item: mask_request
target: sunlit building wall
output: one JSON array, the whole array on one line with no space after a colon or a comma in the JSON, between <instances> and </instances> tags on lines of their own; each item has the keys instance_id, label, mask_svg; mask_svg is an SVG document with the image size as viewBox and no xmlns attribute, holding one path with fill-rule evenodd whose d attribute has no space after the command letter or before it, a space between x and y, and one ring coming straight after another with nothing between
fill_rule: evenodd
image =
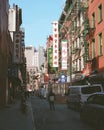
<instances>
[{"instance_id":1,"label":"sunlit building wall","mask_svg":"<svg viewBox=\"0 0 104 130\"><path fill-rule=\"evenodd\" d=\"M39 69L41 66L42 65L45 63L45 58L44 54L45 52L45 48L44 47L40 45L38 49L39 55Z\"/></svg>"},{"instance_id":2,"label":"sunlit building wall","mask_svg":"<svg viewBox=\"0 0 104 130\"><path fill-rule=\"evenodd\" d=\"M34 78L36 74L37 68L35 65L35 48L32 46L26 46L25 49L25 53L26 61L27 71L29 74L29 84L31 89L34 90L35 86L35 78Z\"/></svg>"}]
</instances>

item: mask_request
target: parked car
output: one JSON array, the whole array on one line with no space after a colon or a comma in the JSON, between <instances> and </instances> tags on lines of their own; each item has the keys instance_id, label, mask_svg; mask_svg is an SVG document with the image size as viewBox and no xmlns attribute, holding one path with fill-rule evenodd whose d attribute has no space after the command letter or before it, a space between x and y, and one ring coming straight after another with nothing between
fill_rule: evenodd
<instances>
[{"instance_id":1,"label":"parked car","mask_svg":"<svg viewBox=\"0 0 104 130\"><path fill-rule=\"evenodd\" d=\"M92 85L81 85L77 86L79 85L75 86L70 86L69 89L69 94L67 100L67 105L70 109L71 108L79 110L81 106L85 101L86 103L87 98L92 94L96 92L102 92L103 90L102 85L100 84L94 84Z\"/></svg>"},{"instance_id":2,"label":"parked car","mask_svg":"<svg viewBox=\"0 0 104 130\"><path fill-rule=\"evenodd\" d=\"M94 125L97 130L104 130L104 92L98 92L94 94L92 94L92 95L88 97L87 101L85 102L81 108L80 113L80 117L82 121L85 121L93 125Z\"/></svg>"}]
</instances>

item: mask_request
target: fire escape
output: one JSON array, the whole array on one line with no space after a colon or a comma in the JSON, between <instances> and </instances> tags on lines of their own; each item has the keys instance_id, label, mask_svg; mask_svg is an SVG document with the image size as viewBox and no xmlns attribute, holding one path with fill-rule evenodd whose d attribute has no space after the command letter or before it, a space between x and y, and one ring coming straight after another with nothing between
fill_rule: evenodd
<instances>
[{"instance_id":1,"label":"fire escape","mask_svg":"<svg viewBox=\"0 0 104 130\"><path fill-rule=\"evenodd\" d=\"M84 60L85 64L89 64L87 63L91 64L91 69L92 71L96 71L97 67L97 58L95 57L91 58L91 56L89 54L89 46L87 40L88 38L92 43L92 39L94 36L93 37L95 30L95 21L93 20L88 19L88 17L86 17L84 23L83 21L84 28L83 32L84 38L84 43L85 49Z\"/></svg>"},{"instance_id":2,"label":"fire escape","mask_svg":"<svg viewBox=\"0 0 104 130\"><path fill-rule=\"evenodd\" d=\"M88 35L84 33L85 29L84 30L85 26L84 22L86 18L86 14L88 7L88 0L87 1L85 0L73 0L71 4L67 14L69 15L66 16L66 20L70 20L70 25L69 30L71 41L71 49L72 65L72 73L77 73L75 72L80 71L82 70L81 65L79 62L79 68L77 64L75 64L76 61L80 62L81 60L81 57L83 57L84 64L85 66L85 61L87 60L85 60L88 56L88 49L86 41L86 36ZM81 14L83 17L83 21L81 21ZM82 54L83 52L83 56Z\"/></svg>"}]
</instances>

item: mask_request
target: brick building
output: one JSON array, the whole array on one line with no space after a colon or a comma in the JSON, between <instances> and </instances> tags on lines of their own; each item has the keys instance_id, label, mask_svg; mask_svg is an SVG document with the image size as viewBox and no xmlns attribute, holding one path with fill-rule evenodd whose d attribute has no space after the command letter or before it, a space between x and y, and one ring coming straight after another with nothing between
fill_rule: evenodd
<instances>
[{"instance_id":1,"label":"brick building","mask_svg":"<svg viewBox=\"0 0 104 130\"><path fill-rule=\"evenodd\" d=\"M91 83L99 83L103 85L104 87L104 53L104 42L103 44L104 38L104 20L103 22L104 16L103 14L104 10L104 1L102 0L66 0L65 6L58 22L59 22L59 31L60 41L64 39L66 39L68 42L68 71L67 69L68 74L67 75L70 79L70 83L75 84L84 84L88 83L85 81L89 81Z\"/></svg>"},{"instance_id":2,"label":"brick building","mask_svg":"<svg viewBox=\"0 0 104 130\"><path fill-rule=\"evenodd\" d=\"M88 33L86 37L88 45L89 54L88 55L88 59L89 59L86 65L86 69L85 71L90 73L86 73L89 75L89 79L91 82L92 83L100 83L104 84L104 75L103 77L104 73L104 14L103 16L104 8L104 1L102 0L90 0L89 3L89 8L88 8L86 20L88 21L88 27L89 25Z\"/></svg>"}]
</instances>

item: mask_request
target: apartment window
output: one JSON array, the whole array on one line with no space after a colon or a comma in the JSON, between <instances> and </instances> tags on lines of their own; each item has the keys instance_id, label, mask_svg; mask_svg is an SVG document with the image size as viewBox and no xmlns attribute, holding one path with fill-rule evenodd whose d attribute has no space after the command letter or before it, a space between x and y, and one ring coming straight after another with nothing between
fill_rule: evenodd
<instances>
[{"instance_id":1,"label":"apartment window","mask_svg":"<svg viewBox=\"0 0 104 130\"><path fill-rule=\"evenodd\" d=\"M95 13L93 13L92 16L92 28L95 28Z\"/></svg>"},{"instance_id":2,"label":"apartment window","mask_svg":"<svg viewBox=\"0 0 104 130\"><path fill-rule=\"evenodd\" d=\"M92 42L92 58L96 57L95 56L95 50L96 52L95 47L95 39L93 39Z\"/></svg>"},{"instance_id":3,"label":"apartment window","mask_svg":"<svg viewBox=\"0 0 104 130\"><path fill-rule=\"evenodd\" d=\"M99 56L103 54L102 47L103 46L102 41L102 34L101 32L98 36L98 40L99 50Z\"/></svg>"},{"instance_id":4,"label":"apartment window","mask_svg":"<svg viewBox=\"0 0 104 130\"><path fill-rule=\"evenodd\" d=\"M98 8L98 22L101 22L102 20L102 5L99 5Z\"/></svg>"}]
</instances>

